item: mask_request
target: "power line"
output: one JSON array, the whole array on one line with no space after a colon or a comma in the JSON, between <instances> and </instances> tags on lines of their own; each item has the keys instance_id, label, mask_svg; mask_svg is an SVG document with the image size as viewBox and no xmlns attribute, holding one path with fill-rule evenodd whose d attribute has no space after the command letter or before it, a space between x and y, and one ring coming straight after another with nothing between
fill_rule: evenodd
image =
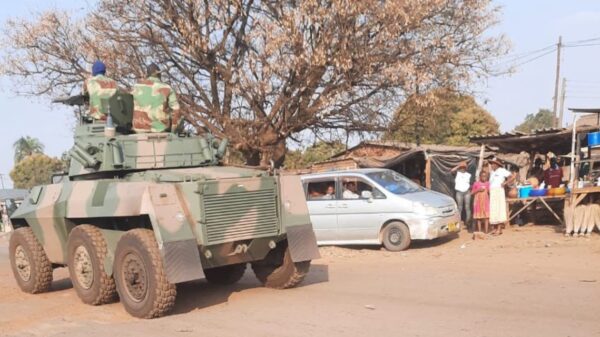
<instances>
[{"instance_id":1,"label":"power line","mask_svg":"<svg viewBox=\"0 0 600 337\"><path fill-rule=\"evenodd\" d=\"M600 39L600 37L596 37L592 38L586 39L581 40L571 41L566 42L566 44L576 44L590 42L595 41L599 41Z\"/></svg>"},{"instance_id":2,"label":"power line","mask_svg":"<svg viewBox=\"0 0 600 337\"><path fill-rule=\"evenodd\" d=\"M592 98L595 99L600 99L600 96L587 96L567 95L567 97L572 98L577 98L592 99Z\"/></svg>"},{"instance_id":3,"label":"power line","mask_svg":"<svg viewBox=\"0 0 600 337\"><path fill-rule=\"evenodd\" d=\"M513 63L530 57L544 52L553 52L556 48L555 44L547 47L527 52L524 53L516 54L513 56L507 56L507 58L499 60L499 64Z\"/></svg>"},{"instance_id":4,"label":"power line","mask_svg":"<svg viewBox=\"0 0 600 337\"><path fill-rule=\"evenodd\" d=\"M517 67L522 65L527 64L545 56L550 54L554 53L555 50L551 50L547 52L543 54L542 54L530 59L517 64L513 65L513 67Z\"/></svg>"},{"instance_id":5,"label":"power line","mask_svg":"<svg viewBox=\"0 0 600 337\"><path fill-rule=\"evenodd\" d=\"M592 43L588 44L578 44L572 45L574 44L567 44L563 46L566 48L572 48L581 47L596 46L600 45L600 43Z\"/></svg>"},{"instance_id":6,"label":"power line","mask_svg":"<svg viewBox=\"0 0 600 337\"><path fill-rule=\"evenodd\" d=\"M600 81L596 81L580 80L567 80L571 83L581 83L592 84L596 84L600 85Z\"/></svg>"},{"instance_id":7,"label":"power line","mask_svg":"<svg viewBox=\"0 0 600 337\"><path fill-rule=\"evenodd\" d=\"M527 57L537 53L546 51L550 49L554 49L556 46L553 44L542 48L530 51L512 54L501 56L498 58L506 58L506 61L514 59L517 59Z\"/></svg>"}]
</instances>

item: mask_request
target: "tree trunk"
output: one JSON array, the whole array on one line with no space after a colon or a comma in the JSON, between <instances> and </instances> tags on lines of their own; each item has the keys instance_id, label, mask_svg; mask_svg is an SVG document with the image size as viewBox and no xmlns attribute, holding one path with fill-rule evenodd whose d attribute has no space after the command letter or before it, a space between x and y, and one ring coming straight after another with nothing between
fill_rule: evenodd
<instances>
[{"instance_id":1,"label":"tree trunk","mask_svg":"<svg viewBox=\"0 0 600 337\"><path fill-rule=\"evenodd\" d=\"M279 168L283 165L285 158L286 150L286 143L285 139L280 139L274 145L265 146L261 149L260 158L261 158L260 163L261 166L270 166L272 160L275 168Z\"/></svg>"},{"instance_id":2,"label":"tree trunk","mask_svg":"<svg viewBox=\"0 0 600 337\"><path fill-rule=\"evenodd\" d=\"M246 151L242 152L245 161L245 165L252 166L259 166L261 163L261 152L258 150L253 150L249 151Z\"/></svg>"}]
</instances>

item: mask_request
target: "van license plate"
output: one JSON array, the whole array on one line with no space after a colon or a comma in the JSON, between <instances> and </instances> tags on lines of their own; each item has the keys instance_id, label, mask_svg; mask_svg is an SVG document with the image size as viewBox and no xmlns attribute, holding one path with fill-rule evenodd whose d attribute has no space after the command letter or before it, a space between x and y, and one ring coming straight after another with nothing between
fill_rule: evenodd
<instances>
[{"instance_id":1,"label":"van license plate","mask_svg":"<svg viewBox=\"0 0 600 337\"><path fill-rule=\"evenodd\" d=\"M449 224L448 225L448 231L450 232L454 232L458 231L458 223L451 223Z\"/></svg>"}]
</instances>

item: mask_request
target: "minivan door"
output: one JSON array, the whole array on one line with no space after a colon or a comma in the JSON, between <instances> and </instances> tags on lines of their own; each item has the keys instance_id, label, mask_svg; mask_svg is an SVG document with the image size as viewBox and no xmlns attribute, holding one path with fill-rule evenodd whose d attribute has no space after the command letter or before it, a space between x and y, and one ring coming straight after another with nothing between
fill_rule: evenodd
<instances>
[{"instance_id":1,"label":"minivan door","mask_svg":"<svg viewBox=\"0 0 600 337\"><path fill-rule=\"evenodd\" d=\"M312 224L317 240L318 244L326 243L337 240L337 207L338 197L336 191L336 185L335 178L332 177L328 178L319 178L306 180L304 184L305 186L306 198Z\"/></svg>"},{"instance_id":2,"label":"minivan door","mask_svg":"<svg viewBox=\"0 0 600 337\"><path fill-rule=\"evenodd\" d=\"M337 183L341 192L340 199L337 204L338 240L343 241L356 241L377 240L380 228L384 220L382 211L383 203L385 203L385 196L380 190L364 179L356 176L342 176Z\"/></svg>"}]
</instances>

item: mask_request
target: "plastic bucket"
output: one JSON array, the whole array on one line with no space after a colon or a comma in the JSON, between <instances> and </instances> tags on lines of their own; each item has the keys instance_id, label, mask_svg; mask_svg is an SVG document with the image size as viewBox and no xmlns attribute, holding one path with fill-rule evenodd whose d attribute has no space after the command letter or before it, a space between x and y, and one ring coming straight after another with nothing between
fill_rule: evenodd
<instances>
[{"instance_id":1,"label":"plastic bucket","mask_svg":"<svg viewBox=\"0 0 600 337\"><path fill-rule=\"evenodd\" d=\"M518 197L521 198L525 198L529 197L531 190L532 190L532 186L521 186L519 187L518 188Z\"/></svg>"},{"instance_id":2,"label":"plastic bucket","mask_svg":"<svg viewBox=\"0 0 600 337\"><path fill-rule=\"evenodd\" d=\"M588 146L591 147L596 147L600 146L600 132L591 132L593 133L588 133L587 138L588 136Z\"/></svg>"}]
</instances>

